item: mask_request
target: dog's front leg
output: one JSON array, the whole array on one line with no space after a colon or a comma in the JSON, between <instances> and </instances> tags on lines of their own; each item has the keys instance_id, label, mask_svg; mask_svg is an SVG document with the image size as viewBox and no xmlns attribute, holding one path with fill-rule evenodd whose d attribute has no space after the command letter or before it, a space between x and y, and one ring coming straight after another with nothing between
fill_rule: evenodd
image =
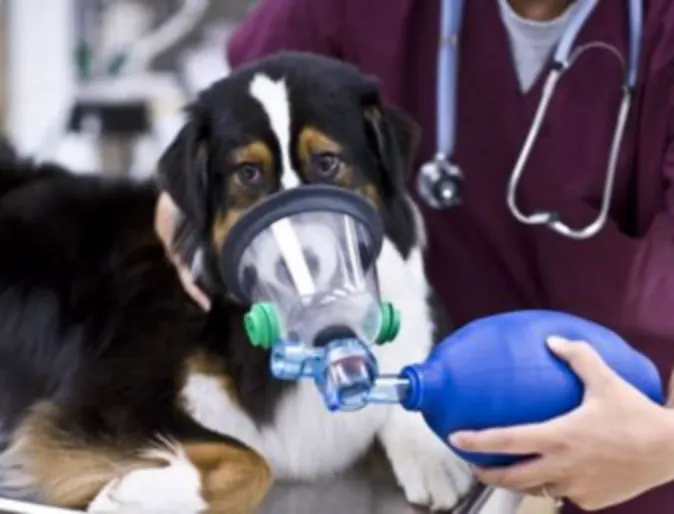
<instances>
[{"instance_id":1,"label":"dog's front leg","mask_svg":"<svg viewBox=\"0 0 674 514\"><path fill-rule=\"evenodd\" d=\"M204 513L223 514L252 514L271 487L272 475L266 460L255 451L237 440L211 432L190 419L182 417L169 427L171 441L165 440L154 444L152 449L143 453L161 463L160 467L145 467L117 476L107 484L90 504L87 512L91 514L119 514L123 513L146 514L200 514Z\"/></svg>"},{"instance_id":2,"label":"dog's front leg","mask_svg":"<svg viewBox=\"0 0 674 514\"><path fill-rule=\"evenodd\" d=\"M421 414L408 411L399 406L392 406L390 416L380 430L378 436L391 463L395 475L409 502L436 510L445 510L455 507L475 482L467 464L458 457L426 424ZM377 348L376 353L382 372L395 374L408 364L424 362L431 348L430 335L426 341L422 334L429 334L428 329L409 323L393 344ZM521 501L521 496L499 488L482 508L480 514L515 514ZM424 321L421 315L417 321ZM415 329L418 337L414 337Z\"/></svg>"},{"instance_id":3,"label":"dog's front leg","mask_svg":"<svg viewBox=\"0 0 674 514\"><path fill-rule=\"evenodd\" d=\"M407 499L410 503L440 510L451 508L455 506L463 494L467 492L472 482L470 471L429 429L419 414L407 412L400 408L394 408L388 421L379 434L380 440L390 461L399 484L403 489Z\"/></svg>"},{"instance_id":4,"label":"dog's front leg","mask_svg":"<svg viewBox=\"0 0 674 514\"><path fill-rule=\"evenodd\" d=\"M468 466L462 461L433 433L419 413L406 411L401 406L393 406L389 417L379 432L378 436L391 463L395 475L407 498L410 503L439 510L453 508L470 487L474 480ZM424 361L432 345L431 340L430 322L425 326L417 326L423 319L426 313L420 313L422 319L413 320L407 317L399 335L395 342L376 349L376 353L382 373L398 373L405 365Z\"/></svg>"}]
</instances>

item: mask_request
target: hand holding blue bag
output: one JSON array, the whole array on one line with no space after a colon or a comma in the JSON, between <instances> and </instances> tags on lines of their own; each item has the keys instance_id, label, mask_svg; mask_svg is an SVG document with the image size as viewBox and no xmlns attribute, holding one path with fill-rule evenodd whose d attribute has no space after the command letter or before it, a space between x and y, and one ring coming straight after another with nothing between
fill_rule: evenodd
<instances>
[{"instance_id":1,"label":"hand holding blue bag","mask_svg":"<svg viewBox=\"0 0 674 514\"><path fill-rule=\"evenodd\" d=\"M550 311L531 310L495 315L472 322L448 337L437 346L425 362L406 367L400 375L408 389L401 397L401 404L406 409L421 412L428 425L446 443L450 434L463 430L477 430L540 422L565 414L580 405L583 397L583 384L566 363L557 358L547 347L546 341L549 336L558 336L571 340L581 340L589 343L616 373L653 401L662 404L664 400L660 376L654 364L612 331L598 324L572 315ZM469 462L483 466L502 466L522 460L526 456L469 453L453 448L459 455Z\"/></svg>"}]
</instances>

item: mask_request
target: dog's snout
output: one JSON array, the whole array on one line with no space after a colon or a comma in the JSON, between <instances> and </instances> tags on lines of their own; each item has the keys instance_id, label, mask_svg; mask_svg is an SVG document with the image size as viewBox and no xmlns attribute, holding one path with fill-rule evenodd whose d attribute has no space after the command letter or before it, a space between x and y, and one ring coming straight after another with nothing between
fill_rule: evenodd
<instances>
[{"instance_id":1,"label":"dog's snout","mask_svg":"<svg viewBox=\"0 0 674 514\"><path fill-rule=\"evenodd\" d=\"M321 347L326 345L335 340L339 339L356 338L356 335L351 328L345 325L332 325L321 330L316 336L314 340L314 347Z\"/></svg>"},{"instance_id":2,"label":"dog's snout","mask_svg":"<svg viewBox=\"0 0 674 514\"><path fill-rule=\"evenodd\" d=\"M314 277L319 275L320 271L320 262L319 258L313 250L307 249L303 249L304 261L309 272ZM290 270L286 261L283 256L279 255L276 259L275 268L275 272L276 278L279 282L284 283L291 281Z\"/></svg>"},{"instance_id":3,"label":"dog's snout","mask_svg":"<svg viewBox=\"0 0 674 514\"><path fill-rule=\"evenodd\" d=\"M304 253L306 262L310 272L313 275L318 275L320 270L320 264L318 256L311 250L305 250Z\"/></svg>"},{"instance_id":4,"label":"dog's snout","mask_svg":"<svg viewBox=\"0 0 674 514\"><path fill-rule=\"evenodd\" d=\"M279 283L286 283L291 282L289 270L287 264L283 258L280 255L276 260L274 267L274 272L276 279Z\"/></svg>"},{"instance_id":5,"label":"dog's snout","mask_svg":"<svg viewBox=\"0 0 674 514\"><path fill-rule=\"evenodd\" d=\"M252 291L257 284L259 279L257 272L253 266L246 266L243 270L241 279L242 287L245 291Z\"/></svg>"}]
</instances>

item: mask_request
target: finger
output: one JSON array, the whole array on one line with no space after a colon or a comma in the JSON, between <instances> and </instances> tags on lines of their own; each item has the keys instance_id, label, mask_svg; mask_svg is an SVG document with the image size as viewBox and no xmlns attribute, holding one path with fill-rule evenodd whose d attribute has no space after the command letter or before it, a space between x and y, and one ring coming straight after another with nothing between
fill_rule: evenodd
<instances>
[{"instance_id":1,"label":"finger","mask_svg":"<svg viewBox=\"0 0 674 514\"><path fill-rule=\"evenodd\" d=\"M565 491L565 487L559 483L547 484L544 486L524 491L527 496L531 496L539 498L545 498L553 502L556 508L555 512L559 512L564 503L564 499L569 497L562 491Z\"/></svg>"},{"instance_id":2,"label":"finger","mask_svg":"<svg viewBox=\"0 0 674 514\"><path fill-rule=\"evenodd\" d=\"M598 390L613 386L615 381L616 376L612 369L608 366L595 349L590 345L583 341L570 341L560 337L552 336L547 339L547 345L555 355L567 362L571 368L583 382L588 390Z\"/></svg>"},{"instance_id":3,"label":"finger","mask_svg":"<svg viewBox=\"0 0 674 514\"><path fill-rule=\"evenodd\" d=\"M556 447L556 442L559 437L556 420L539 424L522 425L514 427L482 430L483 431L460 431L450 435L449 442L455 447L462 450L480 453L497 453L517 455L526 455L543 453Z\"/></svg>"},{"instance_id":4,"label":"finger","mask_svg":"<svg viewBox=\"0 0 674 514\"><path fill-rule=\"evenodd\" d=\"M553 472L554 468L548 459L539 457L505 467L493 468L474 468L474 474L481 481L486 484L504 488L515 491L524 492L535 490L540 492L542 488L547 486L547 491L552 495L554 487L549 484L554 484L557 477L555 473Z\"/></svg>"},{"instance_id":5,"label":"finger","mask_svg":"<svg viewBox=\"0 0 674 514\"><path fill-rule=\"evenodd\" d=\"M179 264L177 264L179 271L179 277L184 289L203 310L208 312L211 307L211 302L209 297L199 288L195 284L191 273L187 268Z\"/></svg>"}]
</instances>

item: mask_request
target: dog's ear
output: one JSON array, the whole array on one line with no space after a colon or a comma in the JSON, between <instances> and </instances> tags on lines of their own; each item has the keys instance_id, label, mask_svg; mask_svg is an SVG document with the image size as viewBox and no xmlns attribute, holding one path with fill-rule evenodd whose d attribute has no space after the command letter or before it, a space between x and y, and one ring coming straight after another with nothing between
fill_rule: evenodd
<instances>
[{"instance_id":1,"label":"dog's ear","mask_svg":"<svg viewBox=\"0 0 674 514\"><path fill-rule=\"evenodd\" d=\"M188 120L179 132L173 141L160 158L158 168L158 182L160 189L169 195L174 203L194 228L201 230L206 226L208 213L207 182L208 175L207 160L208 151L206 147L207 136L204 122L194 109L190 109Z\"/></svg>"},{"instance_id":2,"label":"dog's ear","mask_svg":"<svg viewBox=\"0 0 674 514\"><path fill-rule=\"evenodd\" d=\"M377 102L364 106L364 115L367 135L371 146L375 149L382 174L382 186L384 197L390 199L401 194L415 159L420 137L420 127L409 115L397 108L389 106L383 106Z\"/></svg>"}]
</instances>

